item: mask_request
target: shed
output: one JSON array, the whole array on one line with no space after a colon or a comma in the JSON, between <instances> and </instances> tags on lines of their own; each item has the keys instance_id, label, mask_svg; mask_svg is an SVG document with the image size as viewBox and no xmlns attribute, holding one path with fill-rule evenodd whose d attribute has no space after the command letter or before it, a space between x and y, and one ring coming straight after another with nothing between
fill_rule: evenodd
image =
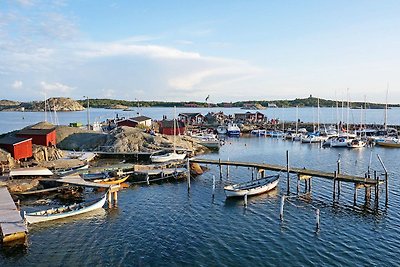
<instances>
[{"instance_id":1,"label":"shed","mask_svg":"<svg viewBox=\"0 0 400 267\"><path fill-rule=\"evenodd\" d=\"M18 137L31 138L32 138L32 143L37 145L48 146L56 145L56 132L55 128L44 129L26 128L27 129L23 129L16 134Z\"/></svg>"},{"instance_id":2,"label":"shed","mask_svg":"<svg viewBox=\"0 0 400 267\"><path fill-rule=\"evenodd\" d=\"M178 116L180 120L184 121L187 124L203 124L205 121L205 117L200 113L180 113Z\"/></svg>"},{"instance_id":3,"label":"shed","mask_svg":"<svg viewBox=\"0 0 400 267\"><path fill-rule=\"evenodd\" d=\"M152 123L152 119L148 117L144 116L136 116L138 117L128 118L124 118L120 120L116 121L116 125L120 127L121 126L137 127L138 125L142 125L146 127L151 127Z\"/></svg>"},{"instance_id":4,"label":"shed","mask_svg":"<svg viewBox=\"0 0 400 267\"><path fill-rule=\"evenodd\" d=\"M174 135L174 120L163 120L159 122L159 132L162 134L170 135ZM185 132L185 126L184 122L180 121L176 121L175 129L175 133L176 135L181 134L183 135Z\"/></svg>"},{"instance_id":5,"label":"shed","mask_svg":"<svg viewBox=\"0 0 400 267\"><path fill-rule=\"evenodd\" d=\"M2 148L9 152L15 160L27 159L28 158L32 157L32 138L27 138L11 136L7 136L0 139L0 148Z\"/></svg>"}]
</instances>

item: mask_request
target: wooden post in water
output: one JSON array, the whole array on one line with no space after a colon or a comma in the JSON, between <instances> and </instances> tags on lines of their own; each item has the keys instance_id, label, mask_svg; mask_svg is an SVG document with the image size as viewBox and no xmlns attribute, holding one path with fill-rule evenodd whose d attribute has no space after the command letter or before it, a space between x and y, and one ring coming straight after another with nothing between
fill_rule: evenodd
<instances>
[{"instance_id":1,"label":"wooden post in water","mask_svg":"<svg viewBox=\"0 0 400 267\"><path fill-rule=\"evenodd\" d=\"M190 191L191 181L190 182L191 177L190 170L191 172L190 167L189 157L187 160L187 178L188 192Z\"/></svg>"},{"instance_id":2,"label":"wooden post in water","mask_svg":"<svg viewBox=\"0 0 400 267\"><path fill-rule=\"evenodd\" d=\"M336 195L336 183L337 173L335 170L334 174L333 185L333 201L335 201Z\"/></svg>"},{"instance_id":3,"label":"wooden post in water","mask_svg":"<svg viewBox=\"0 0 400 267\"><path fill-rule=\"evenodd\" d=\"M311 194L312 188L312 176L309 180L309 191Z\"/></svg>"},{"instance_id":4,"label":"wooden post in water","mask_svg":"<svg viewBox=\"0 0 400 267\"><path fill-rule=\"evenodd\" d=\"M114 199L113 197L114 202L114 206L117 206L118 201L118 197L117 193L118 195L118 191L114 191L113 196L114 194Z\"/></svg>"},{"instance_id":5,"label":"wooden post in water","mask_svg":"<svg viewBox=\"0 0 400 267\"><path fill-rule=\"evenodd\" d=\"M357 183L354 183L354 195L353 204L356 205L357 201Z\"/></svg>"},{"instance_id":6,"label":"wooden post in water","mask_svg":"<svg viewBox=\"0 0 400 267\"><path fill-rule=\"evenodd\" d=\"M222 169L221 160L219 157L219 165L220 179L222 179Z\"/></svg>"},{"instance_id":7,"label":"wooden post in water","mask_svg":"<svg viewBox=\"0 0 400 267\"><path fill-rule=\"evenodd\" d=\"M110 209L112 206L112 194L110 188L107 193L108 197L108 205Z\"/></svg>"},{"instance_id":8,"label":"wooden post in water","mask_svg":"<svg viewBox=\"0 0 400 267\"><path fill-rule=\"evenodd\" d=\"M297 195L299 195L300 187L300 175L298 175L297 178L297 186L296 191Z\"/></svg>"},{"instance_id":9,"label":"wooden post in water","mask_svg":"<svg viewBox=\"0 0 400 267\"><path fill-rule=\"evenodd\" d=\"M215 193L216 181L214 180L216 180L214 175L213 174L212 188L212 196L214 199Z\"/></svg>"},{"instance_id":10,"label":"wooden post in water","mask_svg":"<svg viewBox=\"0 0 400 267\"><path fill-rule=\"evenodd\" d=\"M341 174L340 173L340 153L337 161L337 175ZM338 189L338 197L340 197L341 186L341 182L339 181L337 181Z\"/></svg>"},{"instance_id":11,"label":"wooden post in water","mask_svg":"<svg viewBox=\"0 0 400 267\"><path fill-rule=\"evenodd\" d=\"M149 174L146 174L146 182L148 186L149 184Z\"/></svg>"},{"instance_id":12,"label":"wooden post in water","mask_svg":"<svg viewBox=\"0 0 400 267\"><path fill-rule=\"evenodd\" d=\"M375 191L375 208L378 209L379 205L379 177L377 175L376 169L374 172L374 178L376 182Z\"/></svg>"},{"instance_id":13,"label":"wooden post in water","mask_svg":"<svg viewBox=\"0 0 400 267\"><path fill-rule=\"evenodd\" d=\"M244 206L247 207L248 203L248 196L246 193L244 196Z\"/></svg>"},{"instance_id":14,"label":"wooden post in water","mask_svg":"<svg viewBox=\"0 0 400 267\"><path fill-rule=\"evenodd\" d=\"M316 231L318 232L320 228L320 210L318 209L316 209Z\"/></svg>"},{"instance_id":15,"label":"wooden post in water","mask_svg":"<svg viewBox=\"0 0 400 267\"><path fill-rule=\"evenodd\" d=\"M227 164L226 171L226 176L228 180L229 178L229 164ZM228 156L228 160L229 162L229 158Z\"/></svg>"},{"instance_id":16,"label":"wooden post in water","mask_svg":"<svg viewBox=\"0 0 400 267\"><path fill-rule=\"evenodd\" d=\"M379 155L378 153L377 155L378 159L381 164L383 168L385 173L384 172L385 178L385 204L387 207L388 203L389 194L388 181L388 173L386 168L380 156Z\"/></svg>"},{"instance_id":17,"label":"wooden post in water","mask_svg":"<svg viewBox=\"0 0 400 267\"><path fill-rule=\"evenodd\" d=\"M290 151L286 150L286 162L287 178L287 194L291 193L290 192L290 180L289 165L289 152Z\"/></svg>"},{"instance_id":18,"label":"wooden post in water","mask_svg":"<svg viewBox=\"0 0 400 267\"><path fill-rule=\"evenodd\" d=\"M280 220L283 221L284 207L285 200L285 196L283 194L281 198L280 213Z\"/></svg>"}]
</instances>

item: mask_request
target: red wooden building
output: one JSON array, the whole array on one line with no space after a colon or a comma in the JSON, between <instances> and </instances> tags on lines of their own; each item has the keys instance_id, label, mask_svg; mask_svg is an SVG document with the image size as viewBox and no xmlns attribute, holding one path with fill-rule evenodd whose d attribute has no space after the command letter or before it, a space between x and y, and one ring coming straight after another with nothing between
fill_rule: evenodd
<instances>
[{"instance_id":1,"label":"red wooden building","mask_svg":"<svg viewBox=\"0 0 400 267\"><path fill-rule=\"evenodd\" d=\"M48 146L56 145L56 132L55 128L45 129L25 128L27 129L23 129L17 133L17 136L20 137L28 138L32 138L32 143L37 145Z\"/></svg>"},{"instance_id":2,"label":"red wooden building","mask_svg":"<svg viewBox=\"0 0 400 267\"><path fill-rule=\"evenodd\" d=\"M163 120L159 122L159 132L162 134L170 135L174 135L174 120ZM176 135L181 134L182 136L185 132L185 124L181 121L176 120L175 129L175 133Z\"/></svg>"},{"instance_id":3,"label":"red wooden building","mask_svg":"<svg viewBox=\"0 0 400 267\"><path fill-rule=\"evenodd\" d=\"M26 138L10 136L8 136L0 139L0 148L1 148L9 152L15 160L26 159L32 157L32 138Z\"/></svg>"}]
</instances>

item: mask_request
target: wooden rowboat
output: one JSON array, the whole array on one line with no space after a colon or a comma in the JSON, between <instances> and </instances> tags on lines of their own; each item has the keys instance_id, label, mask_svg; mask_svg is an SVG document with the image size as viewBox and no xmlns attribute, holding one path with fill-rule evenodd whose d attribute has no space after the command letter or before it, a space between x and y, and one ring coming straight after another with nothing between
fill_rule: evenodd
<instances>
[{"instance_id":1,"label":"wooden rowboat","mask_svg":"<svg viewBox=\"0 0 400 267\"><path fill-rule=\"evenodd\" d=\"M24 218L27 223L30 224L53 220L60 219L80 214L89 212L97 209L102 208L105 203L107 194L102 197L102 198L83 203L75 204L68 206L63 206L58 208L54 208L42 211L27 213L24 212Z\"/></svg>"},{"instance_id":2,"label":"wooden rowboat","mask_svg":"<svg viewBox=\"0 0 400 267\"><path fill-rule=\"evenodd\" d=\"M111 178L98 179L92 180L93 182L98 183L111 185L115 185L120 184L126 181L129 177L129 175L128 175L124 177L109 177Z\"/></svg>"},{"instance_id":3,"label":"wooden rowboat","mask_svg":"<svg viewBox=\"0 0 400 267\"><path fill-rule=\"evenodd\" d=\"M248 195L248 196L260 194L264 193L273 189L276 187L279 181L279 175L274 175L272 176L268 176L255 180L247 182L230 185L224 187L224 190L227 197L238 197Z\"/></svg>"}]
</instances>

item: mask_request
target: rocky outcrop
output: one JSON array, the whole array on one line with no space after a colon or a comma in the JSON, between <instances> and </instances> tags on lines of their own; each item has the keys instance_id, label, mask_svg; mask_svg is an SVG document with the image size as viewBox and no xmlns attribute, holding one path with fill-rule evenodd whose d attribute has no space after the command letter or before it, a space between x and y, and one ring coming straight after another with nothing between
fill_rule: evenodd
<instances>
[{"instance_id":1,"label":"rocky outcrop","mask_svg":"<svg viewBox=\"0 0 400 267\"><path fill-rule=\"evenodd\" d=\"M58 97L60 98L50 98L46 101L46 105L46 109L52 111L80 111L85 109L81 104L74 100L70 98ZM34 111L45 111L45 101L40 101L42 102L34 102L32 105L31 110Z\"/></svg>"},{"instance_id":2,"label":"rocky outcrop","mask_svg":"<svg viewBox=\"0 0 400 267\"><path fill-rule=\"evenodd\" d=\"M57 128L57 137L60 142L56 145L61 149L82 151L81 150L91 151L95 150L104 151L127 152L150 152L173 147L173 136L159 135L155 136L145 132L144 129L128 127L119 127L107 134L106 134L69 127L62 126ZM203 153L208 150L192 138L187 136L176 136L176 146L198 153Z\"/></svg>"},{"instance_id":3,"label":"rocky outcrop","mask_svg":"<svg viewBox=\"0 0 400 267\"><path fill-rule=\"evenodd\" d=\"M46 110L49 111L80 111L85 109L80 103L70 98L60 97L55 98L51 98L47 99L46 104ZM6 100L2 100L0 103L0 110L3 111L45 111L45 101L27 102L21 102L23 103L12 101Z\"/></svg>"},{"instance_id":4,"label":"rocky outcrop","mask_svg":"<svg viewBox=\"0 0 400 267\"><path fill-rule=\"evenodd\" d=\"M63 157L63 151L54 147L50 147L35 145L32 146L33 159L37 162L49 161L53 161L59 159Z\"/></svg>"}]
</instances>

